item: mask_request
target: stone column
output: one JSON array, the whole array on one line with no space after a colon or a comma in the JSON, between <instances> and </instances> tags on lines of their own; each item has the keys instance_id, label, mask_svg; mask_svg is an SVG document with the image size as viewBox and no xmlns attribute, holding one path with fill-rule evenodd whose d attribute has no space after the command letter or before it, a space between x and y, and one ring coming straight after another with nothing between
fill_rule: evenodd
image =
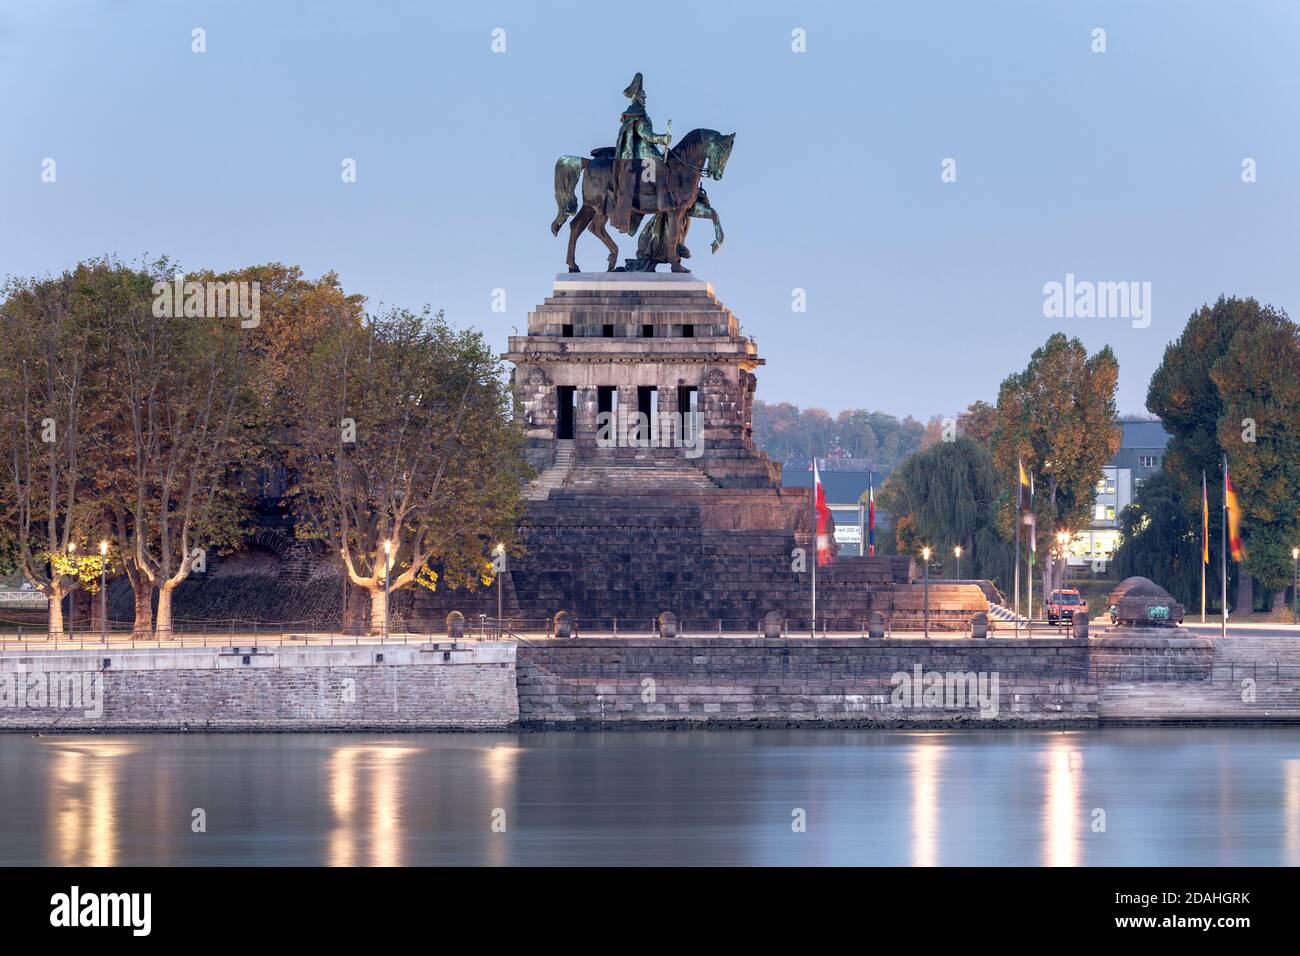
<instances>
[{"instance_id":1,"label":"stone column","mask_svg":"<svg viewBox=\"0 0 1300 956\"><path fill-rule=\"evenodd\" d=\"M619 413L619 422L618 445L620 449L628 448L630 444L629 435L632 430L634 421L633 416L637 410L637 385L622 384L617 386Z\"/></svg>"},{"instance_id":2,"label":"stone column","mask_svg":"<svg viewBox=\"0 0 1300 956\"><path fill-rule=\"evenodd\" d=\"M576 401L574 431L577 447L585 449L596 449L596 420L598 412L598 395L596 386L585 385L576 387L575 397Z\"/></svg>"}]
</instances>

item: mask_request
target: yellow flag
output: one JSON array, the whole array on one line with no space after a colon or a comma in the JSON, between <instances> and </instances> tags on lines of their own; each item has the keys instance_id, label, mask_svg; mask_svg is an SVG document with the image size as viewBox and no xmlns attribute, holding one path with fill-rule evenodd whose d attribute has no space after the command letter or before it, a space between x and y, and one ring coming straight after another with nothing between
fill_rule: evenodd
<instances>
[{"instance_id":1,"label":"yellow flag","mask_svg":"<svg viewBox=\"0 0 1300 956\"><path fill-rule=\"evenodd\" d=\"M1202 526L1203 563L1207 565L1210 563L1210 557L1208 537L1209 531L1209 519L1208 496L1205 473L1203 471L1203 503Z\"/></svg>"}]
</instances>

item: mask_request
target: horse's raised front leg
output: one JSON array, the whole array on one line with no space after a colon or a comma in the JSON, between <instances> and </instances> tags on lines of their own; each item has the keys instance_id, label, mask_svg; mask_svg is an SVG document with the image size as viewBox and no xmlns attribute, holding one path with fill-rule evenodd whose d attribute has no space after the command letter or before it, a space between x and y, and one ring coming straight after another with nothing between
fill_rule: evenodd
<instances>
[{"instance_id":1,"label":"horse's raised front leg","mask_svg":"<svg viewBox=\"0 0 1300 956\"><path fill-rule=\"evenodd\" d=\"M594 215L594 211L590 205L584 205L571 222L567 254L567 263L569 272L576 273L580 271L575 259L576 244L578 237L591 221Z\"/></svg>"}]
</instances>

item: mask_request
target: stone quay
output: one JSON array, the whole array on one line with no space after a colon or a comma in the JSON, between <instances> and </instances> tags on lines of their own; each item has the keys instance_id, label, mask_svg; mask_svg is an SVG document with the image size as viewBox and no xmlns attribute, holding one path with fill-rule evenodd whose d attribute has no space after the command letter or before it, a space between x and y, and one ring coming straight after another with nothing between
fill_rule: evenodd
<instances>
[{"instance_id":1,"label":"stone quay","mask_svg":"<svg viewBox=\"0 0 1300 956\"><path fill-rule=\"evenodd\" d=\"M0 651L0 732L62 733L155 731L244 732L656 729L759 727L1092 727L1114 725L1300 722L1300 639L1231 637L951 638L596 637L510 642L465 640L418 643L132 648Z\"/></svg>"}]
</instances>

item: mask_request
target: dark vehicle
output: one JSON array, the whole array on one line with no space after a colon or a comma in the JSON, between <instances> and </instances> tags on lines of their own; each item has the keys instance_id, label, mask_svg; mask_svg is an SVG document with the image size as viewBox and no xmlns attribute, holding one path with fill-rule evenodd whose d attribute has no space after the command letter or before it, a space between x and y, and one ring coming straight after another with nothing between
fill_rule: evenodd
<instances>
[{"instance_id":1,"label":"dark vehicle","mask_svg":"<svg viewBox=\"0 0 1300 956\"><path fill-rule=\"evenodd\" d=\"M1052 592L1046 604L1046 613L1049 624L1072 624L1074 611L1082 610L1086 612L1087 605L1077 589L1060 589Z\"/></svg>"}]
</instances>

